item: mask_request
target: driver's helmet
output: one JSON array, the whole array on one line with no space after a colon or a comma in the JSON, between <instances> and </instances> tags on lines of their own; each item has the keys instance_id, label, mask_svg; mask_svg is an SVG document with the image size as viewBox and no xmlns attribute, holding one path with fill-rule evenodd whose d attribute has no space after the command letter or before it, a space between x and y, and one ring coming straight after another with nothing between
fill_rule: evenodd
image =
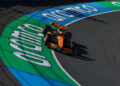
<instances>
[{"instance_id":1,"label":"driver's helmet","mask_svg":"<svg viewBox=\"0 0 120 86\"><path fill-rule=\"evenodd\" d=\"M63 27L59 27L59 30L63 32L64 31Z\"/></svg>"},{"instance_id":2,"label":"driver's helmet","mask_svg":"<svg viewBox=\"0 0 120 86\"><path fill-rule=\"evenodd\" d=\"M60 29L58 29L58 35L63 35L63 31Z\"/></svg>"}]
</instances>

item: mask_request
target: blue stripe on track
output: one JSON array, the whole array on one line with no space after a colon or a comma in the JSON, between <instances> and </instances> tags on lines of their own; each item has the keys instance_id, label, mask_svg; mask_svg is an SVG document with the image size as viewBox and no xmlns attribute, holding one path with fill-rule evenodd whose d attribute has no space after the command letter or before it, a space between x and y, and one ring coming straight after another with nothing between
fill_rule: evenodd
<instances>
[{"instance_id":1,"label":"blue stripe on track","mask_svg":"<svg viewBox=\"0 0 120 86\"><path fill-rule=\"evenodd\" d=\"M47 78L37 75L33 74L28 72L22 71L21 70L10 67L7 68L12 72L15 77L17 77L18 81L24 86L71 86L73 85L66 84L66 83L51 79Z\"/></svg>"},{"instance_id":2,"label":"blue stripe on track","mask_svg":"<svg viewBox=\"0 0 120 86\"><path fill-rule=\"evenodd\" d=\"M44 22L49 23L52 21L52 22L56 22L56 23L65 25L66 24L71 22L75 20L77 20L81 18L86 17L93 15L98 14L105 12L113 11L113 10L109 8L95 2L93 3L91 3L79 4L67 6L58 7L44 10L45 11L40 11L29 14L27 16L31 17L35 19L40 20ZM80 6L81 8L82 5L86 5L94 7L98 9L98 11L93 11L95 12L81 14L80 16L76 16L71 18L70 17L66 17L62 15L60 15L68 19L65 20L63 21L57 21L47 18L40 14L43 13L51 13L49 12L54 11L60 9L60 10L64 8L69 7ZM83 10L85 10L84 8Z\"/></svg>"}]
</instances>

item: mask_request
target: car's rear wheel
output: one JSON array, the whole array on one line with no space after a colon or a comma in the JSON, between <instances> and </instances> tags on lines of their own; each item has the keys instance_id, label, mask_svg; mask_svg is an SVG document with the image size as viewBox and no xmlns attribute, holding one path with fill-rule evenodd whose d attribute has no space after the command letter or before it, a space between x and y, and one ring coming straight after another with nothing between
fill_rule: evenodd
<instances>
[{"instance_id":1,"label":"car's rear wheel","mask_svg":"<svg viewBox=\"0 0 120 86\"><path fill-rule=\"evenodd\" d=\"M67 39L71 39L72 37L72 33L68 32L67 31L64 35L65 38Z\"/></svg>"}]
</instances>

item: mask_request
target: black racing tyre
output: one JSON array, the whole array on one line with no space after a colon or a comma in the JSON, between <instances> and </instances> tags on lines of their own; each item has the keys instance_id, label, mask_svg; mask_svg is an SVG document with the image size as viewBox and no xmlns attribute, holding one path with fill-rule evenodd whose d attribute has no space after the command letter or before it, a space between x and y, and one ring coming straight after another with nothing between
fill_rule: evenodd
<instances>
[{"instance_id":1,"label":"black racing tyre","mask_svg":"<svg viewBox=\"0 0 120 86\"><path fill-rule=\"evenodd\" d=\"M64 35L65 38L67 39L71 39L72 37L72 33L68 32L67 31Z\"/></svg>"},{"instance_id":2,"label":"black racing tyre","mask_svg":"<svg viewBox=\"0 0 120 86\"><path fill-rule=\"evenodd\" d=\"M51 32L52 30L51 26L47 25L45 25L43 32L44 36L45 34L46 36L47 32Z\"/></svg>"}]
</instances>

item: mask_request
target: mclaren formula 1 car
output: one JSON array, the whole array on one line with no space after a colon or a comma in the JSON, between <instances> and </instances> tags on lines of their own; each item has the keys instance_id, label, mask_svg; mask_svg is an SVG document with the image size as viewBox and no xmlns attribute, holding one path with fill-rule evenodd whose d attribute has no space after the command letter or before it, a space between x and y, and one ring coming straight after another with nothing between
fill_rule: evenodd
<instances>
[{"instance_id":1,"label":"mclaren formula 1 car","mask_svg":"<svg viewBox=\"0 0 120 86\"><path fill-rule=\"evenodd\" d=\"M64 26L54 23L51 23L51 25L52 25L59 28L58 30L52 29L51 26L47 25L45 25L45 27L43 31L44 37L44 44L48 46L50 48L61 52L65 54L73 55L74 51L74 44L71 40L72 34L70 32L66 32L67 28L68 27Z\"/></svg>"}]
</instances>

